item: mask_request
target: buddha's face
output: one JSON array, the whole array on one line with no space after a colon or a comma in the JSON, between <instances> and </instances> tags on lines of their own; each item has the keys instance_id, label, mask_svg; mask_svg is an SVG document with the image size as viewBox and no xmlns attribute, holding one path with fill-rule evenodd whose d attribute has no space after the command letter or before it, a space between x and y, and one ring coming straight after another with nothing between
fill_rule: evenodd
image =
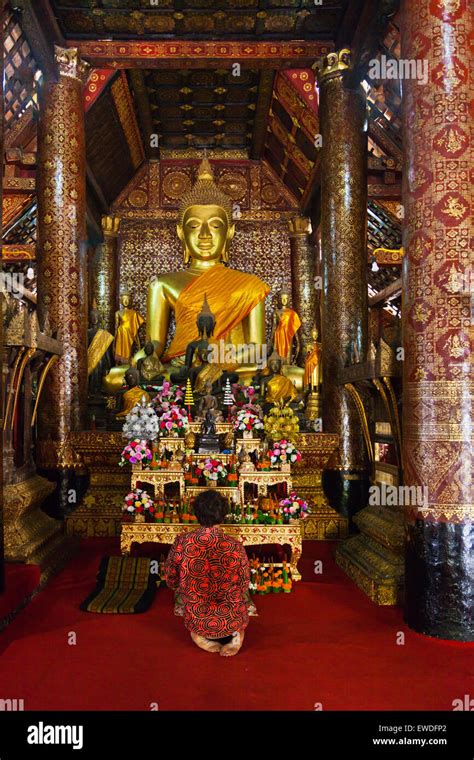
<instances>
[{"instance_id":1,"label":"buddha's face","mask_svg":"<svg viewBox=\"0 0 474 760\"><path fill-rule=\"evenodd\" d=\"M130 298L129 294L123 294L120 299L120 301L122 305L124 308L128 308L130 305Z\"/></svg>"},{"instance_id":2,"label":"buddha's face","mask_svg":"<svg viewBox=\"0 0 474 760\"><path fill-rule=\"evenodd\" d=\"M218 261L225 257L226 247L234 235L234 225L229 225L226 213L221 207L214 205L195 205L189 207L185 212L182 226L178 224L177 233L191 259L202 261Z\"/></svg>"},{"instance_id":3,"label":"buddha's face","mask_svg":"<svg viewBox=\"0 0 474 760\"><path fill-rule=\"evenodd\" d=\"M286 307L288 304L289 298L289 294L285 292L281 292L280 295L280 302L282 307Z\"/></svg>"}]
</instances>

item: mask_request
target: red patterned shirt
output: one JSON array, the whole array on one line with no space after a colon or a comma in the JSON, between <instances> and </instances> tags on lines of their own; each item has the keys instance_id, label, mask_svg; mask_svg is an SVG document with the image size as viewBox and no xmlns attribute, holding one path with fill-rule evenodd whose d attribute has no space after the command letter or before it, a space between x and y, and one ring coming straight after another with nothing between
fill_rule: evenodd
<instances>
[{"instance_id":1,"label":"red patterned shirt","mask_svg":"<svg viewBox=\"0 0 474 760\"><path fill-rule=\"evenodd\" d=\"M216 526L199 528L195 531L184 533L176 538L167 558L165 569L165 576L168 587L179 592L184 608L184 622L188 630L208 638L219 638L227 636L247 626L248 622L247 598L250 574L249 562L243 546Z\"/></svg>"}]
</instances>

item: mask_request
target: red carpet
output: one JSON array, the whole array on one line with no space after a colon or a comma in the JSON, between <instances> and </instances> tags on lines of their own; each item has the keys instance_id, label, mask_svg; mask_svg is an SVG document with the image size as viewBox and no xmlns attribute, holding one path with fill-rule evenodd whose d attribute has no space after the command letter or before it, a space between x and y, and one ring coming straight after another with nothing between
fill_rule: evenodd
<instances>
[{"instance_id":1,"label":"red carpet","mask_svg":"<svg viewBox=\"0 0 474 760\"><path fill-rule=\"evenodd\" d=\"M193 646L181 620L173 615L171 592L160 589L149 613L131 616L96 615L79 611L79 604L92 587L101 555L117 552L114 540L88 540L72 563L26 607L0 637L0 668L1 698L24 698L25 709L148 710L155 701L161 710L249 710L270 709L313 710L316 703L322 703L323 710L452 710L452 700L473 693L474 646L435 640L412 633L403 623L401 609L375 607L332 562L330 543L305 542L302 564L306 581L296 584L294 594L256 597L260 617L251 619L243 649L239 655L229 659L202 652ZM323 559L323 575L313 575L314 559ZM405 646L397 646L397 633L405 632ZM76 646L68 645L68 634L76 633Z\"/></svg>"}]
</instances>

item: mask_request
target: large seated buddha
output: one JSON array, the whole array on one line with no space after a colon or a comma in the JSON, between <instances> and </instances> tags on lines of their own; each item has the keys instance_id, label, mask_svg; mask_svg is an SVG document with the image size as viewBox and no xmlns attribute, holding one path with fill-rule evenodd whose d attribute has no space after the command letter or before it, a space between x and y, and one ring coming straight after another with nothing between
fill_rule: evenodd
<instances>
[{"instance_id":1,"label":"large seated buddha","mask_svg":"<svg viewBox=\"0 0 474 760\"><path fill-rule=\"evenodd\" d=\"M265 324L265 298L271 288L255 275L236 270L228 266L230 245L235 232L231 199L216 186L208 159L201 161L195 186L183 196L179 212L177 234L183 245L183 252L186 269L162 274L152 280L148 289L146 327L147 339L152 341L168 375L183 363L187 345L197 337L196 321L205 297L217 322L212 342L218 343L222 340L236 348L237 364L236 370L242 383L249 383L258 368L256 363L249 363L249 345L254 344L259 349L255 356L262 356L262 347L266 345ZM104 386L108 391L117 390L126 368L114 367L105 379ZM175 334L167 348L170 318L173 311L175 318ZM141 357L141 351L133 357L133 364ZM246 358L248 363L241 363L240 358Z\"/></svg>"}]
</instances>

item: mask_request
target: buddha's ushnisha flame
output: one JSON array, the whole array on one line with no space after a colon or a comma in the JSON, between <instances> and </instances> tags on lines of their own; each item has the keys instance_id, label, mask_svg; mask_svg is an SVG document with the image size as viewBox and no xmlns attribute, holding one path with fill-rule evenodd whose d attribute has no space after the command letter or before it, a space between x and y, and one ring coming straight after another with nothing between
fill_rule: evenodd
<instances>
[{"instance_id":1,"label":"buddha's ushnisha flame","mask_svg":"<svg viewBox=\"0 0 474 760\"><path fill-rule=\"evenodd\" d=\"M233 224L232 213L232 203L231 198L218 188L215 183L211 167L207 157L201 161L198 171L197 180L193 187L188 192L183 195L179 211L179 216L180 224L182 225L185 211L191 206L196 205L212 205L219 206L225 211L229 225Z\"/></svg>"}]
</instances>

